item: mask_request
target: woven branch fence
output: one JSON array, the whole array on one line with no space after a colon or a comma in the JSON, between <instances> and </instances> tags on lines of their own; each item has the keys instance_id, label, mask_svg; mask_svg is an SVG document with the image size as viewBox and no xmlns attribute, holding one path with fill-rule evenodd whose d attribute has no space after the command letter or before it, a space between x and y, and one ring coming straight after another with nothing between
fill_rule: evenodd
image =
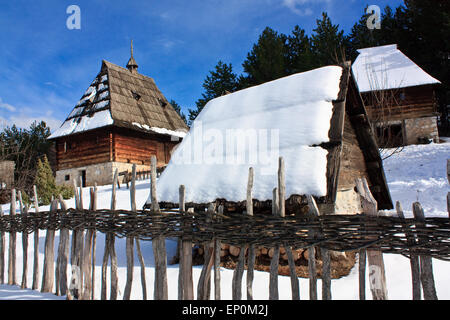
<instances>
[{"instance_id":1,"label":"woven branch fence","mask_svg":"<svg viewBox=\"0 0 450 320\"><path fill-rule=\"evenodd\" d=\"M280 159L278 188L274 188L273 215L253 215L252 205L253 169L249 170L247 211L241 214L223 214L223 207L212 204L206 212L197 212L185 208L185 187L180 185L180 210L160 210L156 196L156 159L152 157L151 184L152 210L137 210L135 202L136 165L131 175L130 195L132 211L116 210L116 187L119 174L117 170L114 177L110 210L97 210L97 197L96 188L91 188L89 210L83 209L83 188L75 188L76 209L67 209L63 198L53 200L49 212L39 212L35 201L35 212L28 212L29 208L23 205L20 192L18 193L20 214L16 214L16 191L12 190L11 215L0 215L0 283L5 283L5 270L10 285L17 284L15 262L16 258L16 233L22 233L23 261L22 288L28 288L26 277L28 266L28 235L34 234L33 289L67 296L67 299L94 299L95 277L96 236L98 232L106 235L101 280L101 299L107 299L107 288L109 284L110 300L118 299L117 255L115 251L115 238L126 238L127 270L126 286L122 292L124 301L131 298L135 245L141 268L141 283L143 299L147 299L144 258L140 248L140 241L152 241L155 264L154 300L168 299L167 278L167 260L164 238L179 238L179 265L178 296L179 300L194 300L194 287L192 273L192 244L201 244L205 247L204 263L197 287L197 300L207 300L211 298L211 276L214 270L214 299L221 300L220 281L220 249L222 243L249 249L247 254L241 249L233 275L232 296L234 300L242 300L242 284L244 269L247 265L247 300L253 300L253 276L255 264L255 248L261 246L275 249L270 268L269 299L278 300L278 266L281 246L286 249L291 274L292 300L300 300L299 284L292 255L293 250L303 248L308 249L309 287L310 300L317 300L317 272L315 251L319 248L322 261L322 299L331 300L331 272L330 251L344 252L349 251L358 252L359 262L359 289L360 299L365 299L366 265L369 265L369 283L373 299L383 300L388 298L383 258L383 253L402 254L410 259L413 289L412 296L416 300L425 299L437 299L432 268L432 258L450 261L450 218L426 218L419 203L413 205L414 219L405 219L401 205L397 203L397 217L389 217L378 214L375 202L364 179L356 182L364 211L364 215L320 215L313 197L307 195L309 212L306 216L286 215L282 199L286 199L284 192L284 161ZM45 255L41 281L38 255L40 230L46 230ZM55 230L60 230L59 244L55 262ZM5 259L5 234L9 234L8 260ZM108 261L110 265L110 282L106 281ZM70 264L72 273L67 273ZM38 199L36 190L33 198Z\"/></svg>"},{"instance_id":2,"label":"woven branch fence","mask_svg":"<svg viewBox=\"0 0 450 320\"><path fill-rule=\"evenodd\" d=\"M158 214L143 210L135 212L123 210L99 210L95 211L70 209L65 211L42 212L26 216L20 215L6 216L0 217L0 232L34 233L36 229L45 230L92 230L106 234L110 233L119 238L132 237L145 241L150 241L159 236L174 238L182 237L198 244L210 242L216 239L228 244L236 246L250 245L272 247L276 245L287 246L297 249L315 246L335 251L353 251L367 248L380 250L384 253L391 253L409 255L409 251L413 249L416 254L429 256L450 262L450 218L426 218L422 224L418 224L416 219L403 219L396 217L372 217L361 215L334 215L320 216L313 220L306 218L291 216L283 217L265 216L250 216L241 214L213 215L202 213L179 212L178 210L163 210ZM421 240L412 246L408 241L411 237ZM310 231L320 232L320 236L311 238Z\"/></svg>"}]
</instances>

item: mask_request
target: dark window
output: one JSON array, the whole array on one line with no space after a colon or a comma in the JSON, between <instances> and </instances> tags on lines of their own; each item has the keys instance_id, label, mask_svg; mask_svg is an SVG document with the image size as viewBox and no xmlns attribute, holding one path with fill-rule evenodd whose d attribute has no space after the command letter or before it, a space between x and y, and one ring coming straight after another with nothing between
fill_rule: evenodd
<instances>
[{"instance_id":1,"label":"dark window","mask_svg":"<svg viewBox=\"0 0 450 320\"><path fill-rule=\"evenodd\" d=\"M403 145L403 132L401 124L390 124L392 125L381 126L377 127L376 133L377 135L377 139L379 147L388 148L399 147Z\"/></svg>"},{"instance_id":2,"label":"dark window","mask_svg":"<svg viewBox=\"0 0 450 320\"><path fill-rule=\"evenodd\" d=\"M70 175L65 175L65 181L70 181Z\"/></svg>"},{"instance_id":3,"label":"dark window","mask_svg":"<svg viewBox=\"0 0 450 320\"><path fill-rule=\"evenodd\" d=\"M137 100L140 100L141 96L142 95L140 95L134 91L132 91L133 98Z\"/></svg>"}]
</instances>

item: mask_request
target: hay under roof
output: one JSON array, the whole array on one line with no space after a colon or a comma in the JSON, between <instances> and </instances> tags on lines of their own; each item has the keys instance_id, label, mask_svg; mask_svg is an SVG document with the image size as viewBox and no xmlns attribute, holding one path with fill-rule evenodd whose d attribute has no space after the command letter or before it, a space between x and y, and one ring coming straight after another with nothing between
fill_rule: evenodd
<instances>
[{"instance_id":1,"label":"hay under roof","mask_svg":"<svg viewBox=\"0 0 450 320\"><path fill-rule=\"evenodd\" d=\"M138 73L116 65L103 59L101 70L60 128L51 135L49 139L54 139L60 137L108 126L124 127L149 133L163 134L183 137L188 130L187 126L172 106L157 87L153 79Z\"/></svg>"}]
</instances>

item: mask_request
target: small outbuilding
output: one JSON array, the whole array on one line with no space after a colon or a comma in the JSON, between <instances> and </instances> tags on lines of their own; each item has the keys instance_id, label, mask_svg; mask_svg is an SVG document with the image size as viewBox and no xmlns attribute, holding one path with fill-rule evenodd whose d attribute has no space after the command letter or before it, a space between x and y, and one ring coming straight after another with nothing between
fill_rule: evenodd
<instances>
[{"instance_id":1,"label":"small outbuilding","mask_svg":"<svg viewBox=\"0 0 450 320\"><path fill-rule=\"evenodd\" d=\"M286 214L300 214L306 211L306 195L314 195L322 214L354 214L363 212L355 185L356 178L366 178L380 209L392 209L392 202L387 184L379 151L372 128L352 72L350 62L342 66L330 66L286 77L219 97L210 101L195 120L190 131L174 152L171 160L159 179L157 185L158 199L162 208L178 208L180 184L186 187L186 208L194 207L198 210L204 209L212 202L224 205L225 212L244 212L249 166L254 168L253 204L255 214L272 212L272 193L277 184L278 158L284 157L286 172ZM146 207L152 202L149 198Z\"/></svg>"},{"instance_id":2,"label":"small outbuilding","mask_svg":"<svg viewBox=\"0 0 450 320\"><path fill-rule=\"evenodd\" d=\"M428 74L398 49L396 44L362 49L358 50L359 55L352 66L358 88L361 94L374 129L380 147L396 147L439 140L438 133L437 120L438 116L437 107L437 101L435 95L435 86L441 83Z\"/></svg>"}]
</instances>

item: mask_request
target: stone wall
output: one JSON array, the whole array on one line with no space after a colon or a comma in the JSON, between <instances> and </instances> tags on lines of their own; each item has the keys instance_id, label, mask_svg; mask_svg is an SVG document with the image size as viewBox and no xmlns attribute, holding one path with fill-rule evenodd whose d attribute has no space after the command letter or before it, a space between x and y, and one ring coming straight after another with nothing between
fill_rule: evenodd
<instances>
[{"instance_id":1,"label":"stone wall","mask_svg":"<svg viewBox=\"0 0 450 320\"><path fill-rule=\"evenodd\" d=\"M118 168L119 172L127 171L131 172L133 164L129 163L108 162L99 164L84 166L76 168L60 170L56 172L56 183L59 185L73 185L73 180L76 179L78 181L84 170L86 173L86 186L93 186L96 182L98 186L111 184L113 179L114 171ZM137 165L137 171L150 170L150 166L141 165ZM121 183L122 183L124 176L118 178Z\"/></svg>"},{"instance_id":2,"label":"stone wall","mask_svg":"<svg viewBox=\"0 0 450 320\"><path fill-rule=\"evenodd\" d=\"M416 144L420 142L419 139L424 138L430 139L436 142L439 138L437 125L437 121L436 117L425 117L423 118L419 118L407 119L403 120L403 132L404 144L407 145Z\"/></svg>"}]
</instances>

